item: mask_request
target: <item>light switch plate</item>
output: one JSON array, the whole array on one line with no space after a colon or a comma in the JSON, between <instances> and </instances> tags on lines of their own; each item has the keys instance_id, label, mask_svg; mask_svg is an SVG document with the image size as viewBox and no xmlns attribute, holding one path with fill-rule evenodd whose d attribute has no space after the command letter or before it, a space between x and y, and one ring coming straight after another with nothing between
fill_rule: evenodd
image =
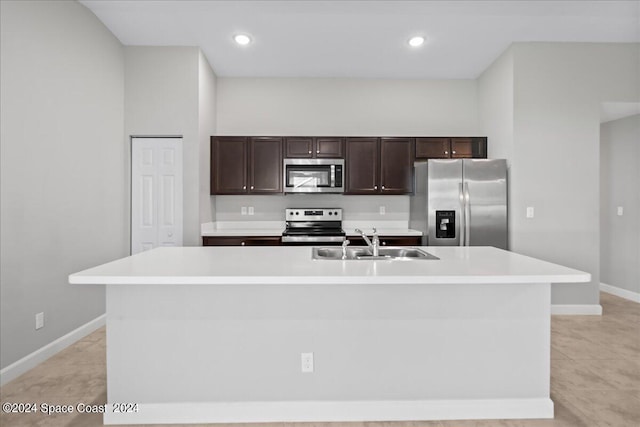
<instances>
[{"instance_id":1,"label":"light switch plate","mask_svg":"<svg viewBox=\"0 0 640 427\"><path fill-rule=\"evenodd\" d=\"M242 208L241 206L241 215L247 215L247 207L243 206Z\"/></svg>"},{"instance_id":2,"label":"light switch plate","mask_svg":"<svg viewBox=\"0 0 640 427\"><path fill-rule=\"evenodd\" d=\"M527 207L526 210L526 218L534 218L534 207Z\"/></svg>"},{"instance_id":3,"label":"light switch plate","mask_svg":"<svg viewBox=\"0 0 640 427\"><path fill-rule=\"evenodd\" d=\"M252 206L248 207L248 215L254 215L254 208L255 207Z\"/></svg>"},{"instance_id":4,"label":"light switch plate","mask_svg":"<svg viewBox=\"0 0 640 427\"><path fill-rule=\"evenodd\" d=\"M35 328L36 330L40 329L44 327L44 312L40 312L35 315Z\"/></svg>"},{"instance_id":5,"label":"light switch plate","mask_svg":"<svg viewBox=\"0 0 640 427\"><path fill-rule=\"evenodd\" d=\"M386 213L386 206L379 206L379 214L381 215L385 215Z\"/></svg>"},{"instance_id":6,"label":"light switch plate","mask_svg":"<svg viewBox=\"0 0 640 427\"><path fill-rule=\"evenodd\" d=\"M618 206L617 209L617 215L619 216L623 216L624 208L622 206Z\"/></svg>"}]
</instances>

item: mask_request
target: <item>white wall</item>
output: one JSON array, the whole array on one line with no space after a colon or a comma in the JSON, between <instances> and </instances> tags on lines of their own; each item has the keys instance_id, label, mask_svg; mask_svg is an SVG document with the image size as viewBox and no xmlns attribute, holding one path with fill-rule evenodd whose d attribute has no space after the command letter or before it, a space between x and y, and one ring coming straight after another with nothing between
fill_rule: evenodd
<instances>
[{"instance_id":1,"label":"white wall","mask_svg":"<svg viewBox=\"0 0 640 427\"><path fill-rule=\"evenodd\" d=\"M626 118L601 124L600 138L601 192L600 220L601 224L600 247L601 282L640 294L640 114ZM618 206L623 207L623 216L616 215Z\"/></svg>"},{"instance_id":2,"label":"white wall","mask_svg":"<svg viewBox=\"0 0 640 427\"><path fill-rule=\"evenodd\" d=\"M199 98L200 52L198 47L148 47L126 46L125 52L125 130L127 137L134 136L183 136L184 183L183 194L183 244L187 246L199 244L200 224L200 158Z\"/></svg>"},{"instance_id":3,"label":"white wall","mask_svg":"<svg viewBox=\"0 0 640 427\"><path fill-rule=\"evenodd\" d=\"M510 186L512 186L511 211L511 250L590 272L592 276L591 284L565 284L553 286L552 302L556 304L596 304L599 300L599 262L600 258L599 219L599 175L600 105L602 101L637 102L640 97L639 44L541 43L523 43L513 45L514 71L514 136ZM526 206L535 206L535 219L525 219Z\"/></svg>"},{"instance_id":4,"label":"white wall","mask_svg":"<svg viewBox=\"0 0 640 427\"><path fill-rule=\"evenodd\" d=\"M199 141L199 223L204 223L215 220L215 198L210 197L210 137L216 133L216 77L203 53L199 51L199 105L198 109Z\"/></svg>"},{"instance_id":5,"label":"white wall","mask_svg":"<svg viewBox=\"0 0 640 427\"><path fill-rule=\"evenodd\" d=\"M434 135L475 135L479 132L475 80L392 80L293 78L218 78L217 110L218 135L381 135Z\"/></svg>"},{"instance_id":6,"label":"white wall","mask_svg":"<svg viewBox=\"0 0 640 427\"><path fill-rule=\"evenodd\" d=\"M400 195L388 196L352 196L324 194L318 195L258 195L236 196L216 196L216 220L221 221L285 221L284 209L289 208L343 208L343 221L361 221L359 228L369 228L380 221L400 221L409 222L409 196ZM254 207L254 216L245 215L241 217L241 207ZM379 214L380 206L385 206L386 211L384 215Z\"/></svg>"},{"instance_id":7,"label":"white wall","mask_svg":"<svg viewBox=\"0 0 640 427\"><path fill-rule=\"evenodd\" d=\"M68 274L124 256L128 253L128 214L126 176L126 152L123 123L124 60L122 45L88 9L74 1L38 2L17 2L1 1L0 5L1 103L1 197L0 364L3 368L104 313L105 309L104 287L98 286L73 286L68 284ZM34 316L39 312L45 312L45 327L36 332Z\"/></svg>"},{"instance_id":8,"label":"white wall","mask_svg":"<svg viewBox=\"0 0 640 427\"><path fill-rule=\"evenodd\" d=\"M488 67L477 80L479 117L481 129L480 133L488 138L488 158L507 158L508 178L511 171L511 164L513 156L514 92L514 75L513 52L511 46ZM513 191L513 185L508 185L508 225L510 231L512 227L510 213L512 209ZM513 234L509 232L508 241L509 248L513 246L512 240Z\"/></svg>"},{"instance_id":9,"label":"white wall","mask_svg":"<svg viewBox=\"0 0 640 427\"><path fill-rule=\"evenodd\" d=\"M290 78L218 78L217 95L217 135L326 135L349 136L384 135L395 136L452 136L479 135L477 100L475 80L393 80ZM215 197L218 220L240 220L257 219L284 220L284 208L289 207L309 206L345 208L346 219L401 220L408 221L409 211L408 196L390 196L320 196L259 196L244 198ZM254 206L257 214L253 217L240 216L239 206ZM380 204L387 206L387 213L384 217L378 214Z\"/></svg>"}]
</instances>

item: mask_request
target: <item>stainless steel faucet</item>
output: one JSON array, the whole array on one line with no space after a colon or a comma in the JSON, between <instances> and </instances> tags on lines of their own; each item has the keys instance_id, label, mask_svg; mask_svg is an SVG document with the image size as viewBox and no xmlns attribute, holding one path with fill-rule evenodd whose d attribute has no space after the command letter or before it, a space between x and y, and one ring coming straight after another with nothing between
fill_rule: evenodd
<instances>
[{"instance_id":1,"label":"stainless steel faucet","mask_svg":"<svg viewBox=\"0 0 640 427\"><path fill-rule=\"evenodd\" d=\"M363 231L359 229L355 229L356 233L360 233L368 247L372 250L372 256L377 257L379 256L379 237L378 237L376 228L374 226L373 231L372 239L371 241Z\"/></svg>"},{"instance_id":2,"label":"stainless steel faucet","mask_svg":"<svg viewBox=\"0 0 640 427\"><path fill-rule=\"evenodd\" d=\"M349 239L342 242L342 260L347 259L347 247L350 243Z\"/></svg>"}]
</instances>

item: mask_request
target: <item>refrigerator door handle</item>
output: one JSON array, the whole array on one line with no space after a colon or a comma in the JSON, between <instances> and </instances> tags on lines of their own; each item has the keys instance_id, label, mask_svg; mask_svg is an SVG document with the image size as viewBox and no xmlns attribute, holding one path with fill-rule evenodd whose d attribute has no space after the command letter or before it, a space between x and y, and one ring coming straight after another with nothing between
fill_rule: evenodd
<instances>
[{"instance_id":1,"label":"refrigerator door handle","mask_svg":"<svg viewBox=\"0 0 640 427\"><path fill-rule=\"evenodd\" d=\"M466 237L465 232L466 234L466 208L465 197L463 189L463 183L458 183L459 189L460 212L460 216L459 227L460 233L459 246L465 246Z\"/></svg>"},{"instance_id":2,"label":"refrigerator door handle","mask_svg":"<svg viewBox=\"0 0 640 427\"><path fill-rule=\"evenodd\" d=\"M471 217L469 185L466 181L464 184L464 205L465 213L464 217L465 217L464 221L465 233L464 231L465 241L464 246L470 246Z\"/></svg>"}]
</instances>

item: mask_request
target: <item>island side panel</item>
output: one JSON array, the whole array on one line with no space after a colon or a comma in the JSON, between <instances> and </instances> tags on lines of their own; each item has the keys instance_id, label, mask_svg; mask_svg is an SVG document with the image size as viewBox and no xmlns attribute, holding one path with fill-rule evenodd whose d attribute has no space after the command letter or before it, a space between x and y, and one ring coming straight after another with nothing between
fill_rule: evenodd
<instances>
[{"instance_id":1,"label":"island side panel","mask_svg":"<svg viewBox=\"0 0 640 427\"><path fill-rule=\"evenodd\" d=\"M108 401L147 403L293 401L381 401L449 399L548 399L550 370L550 284L382 285L355 285L113 285L107 286L107 355ZM300 356L304 352L314 352L315 372L302 374Z\"/></svg>"}]
</instances>

